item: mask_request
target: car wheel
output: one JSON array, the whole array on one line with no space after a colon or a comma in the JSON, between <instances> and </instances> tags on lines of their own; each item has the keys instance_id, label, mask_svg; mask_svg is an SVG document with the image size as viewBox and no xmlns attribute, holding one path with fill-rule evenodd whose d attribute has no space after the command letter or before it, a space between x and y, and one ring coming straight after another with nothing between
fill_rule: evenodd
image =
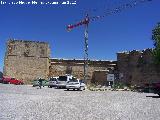
<instances>
[{"instance_id":1,"label":"car wheel","mask_svg":"<svg viewBox=\"0 0 160 120\"><path fill-rule=\"evenodd\" d=\"M81 87L77 90L81 91Z\"/></svg>"},{"instance_id":2,"label":"car wheel","mask_svg":"<svg viewBox=\"0 0 160 120\"><path fill-rule=\"evenodd\" d=\"M84 87L80 87L79 90L82 91L84 90Z\"/></svg>"}]
</instances>

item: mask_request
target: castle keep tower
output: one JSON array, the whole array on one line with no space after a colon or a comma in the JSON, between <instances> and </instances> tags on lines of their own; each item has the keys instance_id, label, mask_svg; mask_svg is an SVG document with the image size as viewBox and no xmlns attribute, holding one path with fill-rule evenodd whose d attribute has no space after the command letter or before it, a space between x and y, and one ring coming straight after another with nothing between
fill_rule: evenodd
<instances>
[{"instance_id":1,"label":"castle keep tower","mask_svg":"<svg viewBox=\"0 0 160 120\"><path fill-rule=\"evenodd\" d=\"M32 80L38 78L36 77L46 78L48 77L49 71L49 59L50 51L48 43L43 42L31 41L13 40L9 40L7 43L6 54L5 52L4 69L4 75L6 76L15 77L15 78L24 80L25 83L29 83Z\"/></svg>"}]
</instances>

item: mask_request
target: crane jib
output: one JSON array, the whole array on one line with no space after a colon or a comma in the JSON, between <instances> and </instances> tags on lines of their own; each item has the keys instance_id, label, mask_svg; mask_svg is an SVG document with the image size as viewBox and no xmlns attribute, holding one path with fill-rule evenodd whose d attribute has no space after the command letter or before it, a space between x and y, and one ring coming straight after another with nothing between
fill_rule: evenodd
<instances>
[{"instance_id":1,"label":"crane jib","mask_svg":"<svg viewBox=\"0 0 160 120\"><path fill-rule=\"evenodd\" d=\"M90 19L88 17L83 20L73 25L71 24L67 26L67 30L70 30L74 28L82 25L89 24Z\"/></svg>"}]
</instances>

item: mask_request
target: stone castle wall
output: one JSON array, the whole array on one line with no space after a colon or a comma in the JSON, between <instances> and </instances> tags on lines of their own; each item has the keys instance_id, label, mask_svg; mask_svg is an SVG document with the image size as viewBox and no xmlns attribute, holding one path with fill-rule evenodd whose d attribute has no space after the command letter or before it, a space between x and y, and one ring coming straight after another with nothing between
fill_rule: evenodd
<instances>
[{"instance_id":1,"label":"stone castle wall","mask_svg":"<svg viewBox=\"0 0 160 120\"><path fill-rule=\"evenodd\" d=\"M7 44L6 53L4 63L4 70L3 72L5 76L15 77L15 78L24 80L26 84L27 83L30 83L31 80L36 79L39 77L47 79L49 77L54 76L58 76L67 74L71 74L78 78L83 79L84 69L84 60L78 60L72 59L74 60L60 59L55 59L50 58L50 51L49 46L47 43L43 42L29 41L15 40L9 40ZM155 65L152 53L152 49L145 49L147 50L139 51L133 50L133 51L117 53L117 61L95 60L89 60L88 73L88 81L93 82L91 81L98 82L97 79L102 79L100 80L103 84L106 79L106 73L103 71L112 71L112 73L116 74L116 80L120 79L119 80L127 84L131 84L133 85L137 84L141 84L153 82L160 82L160 66ZM96 76L99 75L99 77Z\"/></svg>"},{"instance_id":2,"label":"stone castle wall","mask_svg":"<svg viewBox=\"0 0 160 120\"><path fill-rule=\"evenodd\" d=\"M47 78L49 73L49 59L50 51L48 43L43 42L29 41L13 40L9 40L7 44L7 48L4 63L4 75L7 76L14 77L18 79L24 80L25 83L29 83L32 80L37 78L38 77Z\"/></svg>"},{"instance_id":3,"label":"stone castle wall","mask_svg":"<svg viewBox=\"0 0 160 120\"><path fill-rule=\"evenodd\" d=\"M146 83L156 82L160 81L160 65L158 68L158 66L154 64L154 58L152 53L152 49L145 49L147 50L139 51L134 50L129 52L117 53L117 64L119 75L119 79L123 82L129 84L135 85L140 85Z\"/></svg>"},{"instance_id":4,"label":"stone castle wall","mask_svg":"<svg viewBox=\"0 0 160 120\"><path fill-rule=\"evenodd\" d=\"M51 66L50 67L50 74L48 75L52 76L56 76L68 74L71 74L76 77L80 79L83 79L84 73L84 60L72 60L54 59L50 59ZM99 70L100 71L106 71L111 68L114 69L116 69L116 61L95 61L91 60L89 61L88 70L88 79L90 82L93 78L93 75L95 71Z\"/></svg>"},{"instance_id":5,"label":"stone castle wall","mask_svg":"<svg viewBox=\"0 0 160 120\"><path fill-rule=\"evenodd\" d=\"M84 69L84 60L78 60L72 59L74 60L58 59L51 59L49 58L50 52L49 46L47 43L43 42L28 41L16 40L9 40L7 44L7 48L4 63L4 75L6 76L15 77L15 78L23 80L25 83L29 83L33 80L39 78L39 77L47 79L49 77L54 76L58 76L67 74L71 74L76 77L80 79L83 79ZM103 61L89 60L88 74L88 78L89 80L93 79L93 75L95 71L99 70L99 71L111 69L116 69L117 62L115 61Z\"/></svg>"}]
</instances>

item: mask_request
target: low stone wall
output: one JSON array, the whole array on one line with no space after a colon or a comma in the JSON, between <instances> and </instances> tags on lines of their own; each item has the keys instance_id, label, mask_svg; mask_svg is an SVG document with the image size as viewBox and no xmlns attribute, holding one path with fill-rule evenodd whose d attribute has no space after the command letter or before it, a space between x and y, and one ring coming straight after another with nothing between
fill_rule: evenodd
<instances>
[{"instance_id":1,"label":"low stone wall","mask_svg":"<svg viewBox=\"0 0 160 120\"><path fill-rule=\"evenodd\" d=\"M49 71L49 76L56 76L68 74L71 74L80 79L83 79L84 77L84 60L69 60L55 59L51 59L50 62L51 65ZM110 68L116 68L116 61L91 61L90 59L88 69L88 79L90 82L93 77L93 75L94 71L100 70L99 71L103 70L107 71Z\"/></svg>"}]
</instances>

